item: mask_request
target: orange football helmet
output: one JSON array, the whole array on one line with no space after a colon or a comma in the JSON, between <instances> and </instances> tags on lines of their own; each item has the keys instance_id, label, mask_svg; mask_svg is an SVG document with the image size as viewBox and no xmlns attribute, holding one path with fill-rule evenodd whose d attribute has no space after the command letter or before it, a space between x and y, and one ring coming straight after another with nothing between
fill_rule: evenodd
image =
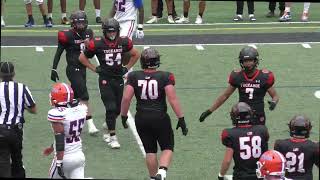
<instances>
[{"instance_id":1,"label":"orange football helmet","mask_svg":"<svg viewBox=\"0 0 320 180\"><path fill-rule=\"evenodd\" d=\"M51 105L55 106L60 105L64 105L68 104L68 103L73 101L74 97L74 93L72 89L68 84L64 83L57 83L53 85L50 95Z\"/></svg>"},{"instance_id":2,"label":"orange football helmet","mask_svg":"<svg viewBox=\"0 0 320 180\"><path fill-rule=\"evenodd\" d=\"M271 150L264 152L257 163L257 167L256 171L258 179L259 178L264 178L267 176L277 176L281 178L283 178L285 174L285 166L286 160L284 156L279 152L274 150Z\"/></svg>"}]
</instances>

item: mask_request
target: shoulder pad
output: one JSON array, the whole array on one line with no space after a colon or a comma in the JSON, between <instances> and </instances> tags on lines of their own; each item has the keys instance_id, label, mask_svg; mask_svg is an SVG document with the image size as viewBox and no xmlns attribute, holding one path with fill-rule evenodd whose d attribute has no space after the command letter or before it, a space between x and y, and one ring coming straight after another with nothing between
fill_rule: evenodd
<instances>
[{"instance_id":1,"label":"shoulder pad","mask_svg":"<svg viewBox=\"0 0 320 180\"><path fill-rule=\"evenodd\" d=\"M49 110L48 115L48 120L51 121L56 122L60 122L64 120L65 118L65 108L59 108L61 107L57 108L56 108Z\"/></svg>"}]
</instances>

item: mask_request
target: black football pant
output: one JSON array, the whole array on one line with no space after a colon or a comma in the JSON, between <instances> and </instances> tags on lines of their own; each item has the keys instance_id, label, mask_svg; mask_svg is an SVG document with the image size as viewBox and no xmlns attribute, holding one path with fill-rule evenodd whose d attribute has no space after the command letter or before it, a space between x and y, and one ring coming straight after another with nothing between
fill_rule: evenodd
<instances>
[{"instance_id":1,"label":"black football pant","mask_svg":"<svg viewBox=\"0 0 320 180\"><path fill-rule=\"evenodd\" d=\"M274 1L270 1L269 4L269 10L273 12L275 11L276 6L276 2ZM279 2L279 9L280 11L284 11L285 9L285 2Z\"/></svg>"},{"instance_id":2,"label":"black football pant","mask_svg":"<svg viewBox=\"0 0 320 180\"><path fill-rule=\"evenodd\" d=\"M236 1L237 7L236 14L243 14L244 2L245 1ZM248 13L249 14L254 14L254 1L247 1Z\"/></svg>"},{"instance_id":3,"label":"black football pant","mask_svg":"<svg viewBox=\"0 0 320 180\"><path fill-rule=\"evenodd\" d=\"M99 76L99 87L101 96L101 100L102 100L105 107L106 117L106 121L108 128L108 130L115 130L116 123L116 119L117 117L120 113L122 97L123 94L124 82L122 77L112 78Z\"/></svg>"},{"instance_id":4,"label":"black football pant","mask_svg":"<svg viewBox=\"0 0 320 180\"><path fill-rule=\"evenodd\" d=\"M68 65L66 69L66 74L71 84L71 88L73 89L74 93L74 98L86 101L90 100L89 99L89 95L86 84L86 68L81 67L71 66Z\"/></svg>"},{"instance_id":5,"label":"black football pant","mask_svg":"<svg viewBox=\"0 0 320 180\"><path fill-rule=\"evenodd\" d=\"M26 178L25 177L25 171L23 167L22 156L22 144L23 132L21 129L13 128L8 128L8 127L4 125L0 125L0 177ZM11 161L12 161L10 166L10 155L11 157Z\"/></svg>"}]
</instances>

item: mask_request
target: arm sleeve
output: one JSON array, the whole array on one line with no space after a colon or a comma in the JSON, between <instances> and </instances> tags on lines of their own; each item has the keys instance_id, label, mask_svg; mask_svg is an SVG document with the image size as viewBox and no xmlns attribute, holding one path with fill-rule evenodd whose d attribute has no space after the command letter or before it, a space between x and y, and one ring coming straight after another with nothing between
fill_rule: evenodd
<instances>
[{"instance_id":1,"label":"arm sleeve","mask_svg":"<svg viewBox=\"0 0 320 180\"><path fill-rule=\"evenodd\" d=\"M61 43L58 43L58 47L55 54L53 63L52 68L53 69L57 69L59 61L60 61L61 54L62 54L65 48L64 47Z\"/></svg>"},{"instance_id":2,"label":"arm sleeve","mask_svg":"<svg viewBox=\"0 0 320 180\"><path fill-rule=\"evenodd\" d=\"M222 144L226 146L227 147L232 148L232 139L229 134L227 130L225 129L224 129L221 134L221 138Z\"/></svg>"},{"instance_id":3,"label":"arm sleeve","mask_svg":"<svg viewBox=\"0 0 320 180\"><path fill-rule=\"evenodd\" d=\"M87 49L84 50L84 55L88 58L92 58L95 54L95 43L93 38L92 40L90 40L89 44Z\"/></svg>"},{"instance_id":4,"label":"arm sleeve","mask_svg":"<svg viewBox=\"0 0 320 180\"><path fill-rule=\"evenodd\" d=\"M28 87L24 85L23 89L24 93L23 92L24 96L24 100L25 104L28 108L34 107L35 106L35 102L30 91Z\"/></svg>"}]
</instances>

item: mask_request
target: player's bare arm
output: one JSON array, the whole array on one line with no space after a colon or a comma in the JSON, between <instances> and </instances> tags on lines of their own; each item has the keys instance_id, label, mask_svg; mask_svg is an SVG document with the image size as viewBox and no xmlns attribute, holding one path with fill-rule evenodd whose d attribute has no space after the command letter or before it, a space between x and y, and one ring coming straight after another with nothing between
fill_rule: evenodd
<instances>
[{"instance_id":1,"label":"player's bare arm","mask_svg":"<svg viewBox=\"0 0 320 180\"><path fill-rule=\"evenodd\" d=\"M96 66L92 64L89 60L85 55L82 51L79 57L79 61L85 66L91 70L91 71L96 72Z\"/></svg>"},{"instance_id":2,"label":"player's bare arm","mask_svg":"<svg viewBox=\"0 0 320 180\"><path fill-rule=\"evenodd\" d=\"M230 84L221 95L215 100L213 104L213 105L208 109L212 112L219 108L233 93L236 89L237 88L231 85Z\"/></svg>"},{"instance_id":3,"label":"player's bare arm","mask_svg":"<svg viewBox=\"0 0 320 180\"><path fill-rule=\"evenodd\" d=\"M180 104L178 97L176 96L176 92L174 86L170 84L165 87L165 91L167 96L167 98L173 110L178 118L184 117L183 116L183 115Z\"/></svg>"},{"instance_id":4,"label":"player's bare arm","mask_svg":"<svg viewBox=\"0 0 320 180\"><path fill-rule=\"evenodd\" d=\"M133 67L136 62L137 62L140 57L140 54L138 50L134 48L133 48L129 51L130 55L130 59L127 65L126 66L127 69L129 69Z\"/></svg>"},{"instance_id":5,"label":"player's bare arm","mask_svg":"<svg viewBox=\"0 0 320 180\"><path fill-rule=\"evenodd\" d=\"M220 171L219 176L219 177L223 176L222 177L226 174L228 170L230 165L233 158L233 153L234 153L232 148L226 147L226 149L223 161L222 162Z\"/></svg>"},{"instance_id":6,"label":"player's bare arm","mask_svg":"<svg viewBox=\"0 0 320 180\"><path fill-rule=\"evenodd\" d=\"M115 16L116 10L116 6L115 5L116 1L114 0L113 3L113 5L111 9L109 14L109 18L113 18Z\"/></svg>"},{"instance_id":7,"label":"player's bare arm","mask_svg":"<svg viewBox=\"0 0 320 180\"><path fill-rule=\"evenodd\" d=\"M121 103L121 116L127 116L127 115L130 105L132 98L134 95L134 88L130 85L126 85L123 95Z\"/></svg>"},{"instance_id":8,"label":"player's bare arm","mask_svg":"<svg viewBox=\"0 0 320 180\"><path fill-rule=\"evenodd\" d=\"M143 25L144 23L144 9L143 4L142 6L138 8L139 14L138 24L139 24Z\"/></svg>"}]
</instances>

